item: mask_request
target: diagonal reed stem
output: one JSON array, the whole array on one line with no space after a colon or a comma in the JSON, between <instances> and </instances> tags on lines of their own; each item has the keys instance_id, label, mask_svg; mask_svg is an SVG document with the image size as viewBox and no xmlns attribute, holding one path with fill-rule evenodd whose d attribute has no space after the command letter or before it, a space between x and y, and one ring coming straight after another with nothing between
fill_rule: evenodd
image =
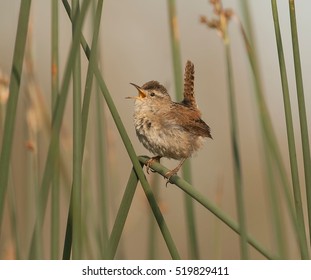
<instances>
[{"instance_id":1,"label":"diagonal reed stem","mask_svg":"<svg viewBox=\"0 0 311 280\"><path fill-rule=\"evenodd\" d=\"M150 194L151 190L138 159L131 142L128 136L119 114L117 110L106 85L102 77L99 69L97 65L93 65L93 71L96 77L99 86L105 99L112 116L114 120L128 154L133 164L136 173L142 185L144 191L157 221L161 232L165 241L169 251L173 259L180 259L180 257L174 242L172 238L166 223L156 202L153 196ZM90 49L83 35L81 34L80 41L87 58L90 59ZM66 0L63 0L64 8L65 6L66 11L70 18L71 9Z\"/></svg>"},{"instance_id":2,"label":"diagonal reed stem","mask_svg":"<svg viewBox=\"0 0 311 280\"><path fill-rule=\"evenodd\" d=\"M216 205L210 201L200 193L197 189L181 178L176 175L170 178L170 182L177 186L189 195L218 218L222 221L229 227L238 234L241 235L241 230L238 224L229 217L220 209ZM251 236L247 235L247 242L254 248L264 256L268 259L274 259L274 256L269 252L259 243ZM153 162L150 167L156 172L163 176L169 171L164 166L157 162ZM150 158L145 156L140 156L139 159L140 162L145 164Z\"/></svg>"},{"instance_id":3,"label":"diagonal reed stem","mask_svg":"<svg viewBox=\"0 0 311 280\"><path fill-rule=\"evenodd\" d=\"M96 77L100 88L104 96L113 118L118 129L121 137L129 155L134 167L136 173L142 185L142 187L148 200L162 234L168 248L173 259L180 259L180 257L174 242L172 238L166 223L156 202L152 194L151 189L147 180L146 179L129 138L127 134L123 124L109 92L98 68L94 67L93 71L94 71Z\"/></svg>"},{"instance_id":4,"label":"diagonal reed stem","mask_svg":"<svg viewBox=\"0 0 311 280\"><path fill-rule=\"evenodd\" d=\"M114 259L118 245L120 241L121 235L127 218L128 214L136 189L138 181L138 178L136 174L134 169L132 169L126 188L124 192L122 200L112 229L108 243L108 259Z\"/></svg>"}]
</instances>

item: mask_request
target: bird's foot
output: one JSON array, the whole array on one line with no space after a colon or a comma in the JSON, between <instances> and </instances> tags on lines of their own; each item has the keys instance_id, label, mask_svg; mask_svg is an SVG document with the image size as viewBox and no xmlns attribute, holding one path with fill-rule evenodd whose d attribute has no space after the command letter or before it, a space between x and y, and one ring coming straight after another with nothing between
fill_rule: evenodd
<instances>
[{"instance_id":1,"label":"bird's foot","mask_svg":"<svg viewBox=\"0 0 311 280\"><path fill-rule=\"evenodd\" d=\"M172 170L165 173L164 177L167 179L166 186L167 188L167 184L170 183L170 178L175 175L176 175L186 159L185 157L184 159L182 159L178 166Z\"/></svg>"},{"instance_id":2,"label":"bird's foot","mask_svg":"<svg viewBox=\"0 0 311 280\"><path fill-rule=\"evenodd\" d=\"M161 156L156 156L151 158L145 163L146 167L147 174L149 174L150 165L155 161L159 163L161 158ZM152 172L154 172L153 170Z\"/></svg>"}]
</instances>

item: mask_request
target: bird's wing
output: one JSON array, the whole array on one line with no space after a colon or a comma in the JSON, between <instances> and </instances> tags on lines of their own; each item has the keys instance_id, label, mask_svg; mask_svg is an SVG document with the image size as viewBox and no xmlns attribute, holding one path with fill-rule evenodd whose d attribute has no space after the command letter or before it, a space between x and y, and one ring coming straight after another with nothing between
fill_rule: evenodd
<instances>
[{"instance_id":1,"label":"bird's wing","mask_svg":"<svg viewBox=\"0 0 311 280\"><path fill-rule=\"evenodd\" d=\"M171 127L171 129L178 127L180 129L186 130L194 135L199 136L212 138L210 128L200 117L201 115L199 110L195 109L195 110L184 106L178 103L175 103L175 107L167 114L163 114L162 123L165 127Z\"/></svg>"}]
</instances>

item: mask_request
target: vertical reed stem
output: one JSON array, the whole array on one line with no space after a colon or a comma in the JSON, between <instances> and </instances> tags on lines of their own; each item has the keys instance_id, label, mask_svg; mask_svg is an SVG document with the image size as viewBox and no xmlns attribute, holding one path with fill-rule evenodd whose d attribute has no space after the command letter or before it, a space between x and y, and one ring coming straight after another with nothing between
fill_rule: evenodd
<instances>
[{"instance_id":1,"label":"vertical reed stem","mask_svg":"<svg viewBox=\"0 0 311 280\"><path fill-rule=\"evenodd\" d=\"M81 107L81 72L80 51L78 50L75 62L73 68L73 183L72 187L73 199L73 228L72 259L81 259L82 247L82 220L81 213L82 199L81 190L82 168L82 130ZM79 11L79 0L72 0L72 10L73 18L77 18ZM75 19L72 24L73 34L76 32Z\"/></svg>"},{"instance_id":2,"label":"vertical reed stem","mask_svg":"<svg viewBox=\"0 0 311 280\"><path fill-rule=\"evenodd\" d=\"M295 0L289 0L290 16L291 29L292 39L293 53L295 70L296 84L298 104L300 125L302 146L303 154L304 172L305 176L305 182L307 198L308 219L309 223L309 238L311 243L311 164L310 151L307 119L303 85L301 64L300 59L299 44L297 28L295 9Z\"/></svg>"},{"instance_id":3,"label":"vertical reed stem","mask_svg":"<svg viewBox=\"0 0 311 280\"><path fill-rule=\"evenodd\" d=\"M183 86L182 79L183 76L182 71L181 53L180 48L180 39L179 34L178 21L176 11L176 4L175 0L167 0L167 4L169 16L170 37L172 54L173 62L174 80L175 84L175 88L177 100L181 101L183 97L182 91L182 84Z\"/></svg>"},{"instance_id":4,"label":"vertical reed stem","mask_svg":"<svg viewBox=\"0 0 311 280\"><path fill-rule=\"evenodd\" d=\"M2 219L3 219L4 205L8 181L10 161L12 148L12 139L13 139L17 105L19 93L23 62L25 50L30 8L31 4L31 0L21 1L19 15L17 30L14 49L12 66L11 70L9 90L10 94L8 99L5 119L2 142L2 147L0 157L0 233L1 235Z\"/></svg>"},{"instance_id":5,"label":"vertical reed stem","mask_svg":"<svg viewBox=\"0 0 311 280\"><path fill-rule=\"evenodd\" d=\"M300 237L299 239L299 243L301 255L302 258L308 258L307 243L305 230L304 219L300 187L298 169L298 165L297 160L293 124L289 92L286 69L284 54L278 16L277 4L276 0L271 0L272 9L276 39L278 54L280 71L282 86L284 107L286 123L287 131L287 135L289 154L290 161L293 190L294 198L297 220L297 224Z\"/></svg>"},{"instance_id":6,"label":"vertical reed stem","mask_svg":"<svg viewBox=\"0 0 311 280\"><path fill-rule=\"evenodd\" d=\"M59 26L58 9L58 1L51 1L52 7L52 20L51 27L52 25L51 52L51 76L52 74L51 84L52 88L51 89L52 94L51 111L52 112L54 111L59 90L59 63L58 40L58 30ZM52 182L52 200L51 223L51 259L58 259L59 241L59 220L60 216L59 209L59 201L60 197L59 190L59 182L60 184L59 175L59 165L58 163L59 147L57 147L56 150L55 171L53 175Z\"/></svg>"},{"instance_id":7,"label":"vertical reed stem","mask_svg":"<svg viewBox=\"0 0 311 280\"><path fill-rule=\"evenodd\" d=\"M242 174L238 144L238 138L237 117L235 101L235 93L233 81L233 75L231 58L230 49L230 45L226 26L225 28L224 37L224 41L226 61L227 67L228 95L230 112L231 128L231 140L233 152L234 166L234 178L236 194L236 200L238 216L238 219L240 227L240 243L241 255L242 259L248 259L247 239L246 222L246 218L244 204Z\"/></svg>"},{"instance_id":8,"label":"vertical reed stem","mask_svg":"<svg viewBox=\"0 0 311 280\"><path fill-rule=\"evenodd\" d=\"M180 45L180 39L178 21L176 10L176 4L175 0L168 0L167 2L169 18L170 36L173 64L174 78L176 95L176 99L180 101L183 99L183 80L182 67ZM195 220L194 208L193 201L189 196L185 194L184 198L187 226L189 250L191 259L199 259L199 253ZM185 179L186 180L191 183L192 182L191 169L191 165L189 160L187 160L182 167L182 171Z\"/></svg>"}]
</instances>

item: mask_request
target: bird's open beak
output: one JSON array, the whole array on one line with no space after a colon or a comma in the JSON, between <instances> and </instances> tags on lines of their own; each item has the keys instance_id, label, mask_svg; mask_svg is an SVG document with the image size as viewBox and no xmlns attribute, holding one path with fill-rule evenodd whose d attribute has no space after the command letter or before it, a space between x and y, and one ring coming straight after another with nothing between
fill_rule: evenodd
<instances>
[{"instance_id":1,"label":"bird's open beak","mask_svg":"<svg viewBox=\"0 0 311 280\"><path fill-rule=\"evenodd\" d=\"M125 97L128 99L142 99L146 97L146 94L144 89L143 89L139 86L133 83L129 83L132 85L137 89L139 94L138 96L130 97Z\"/></svg>"}]
</instances>

